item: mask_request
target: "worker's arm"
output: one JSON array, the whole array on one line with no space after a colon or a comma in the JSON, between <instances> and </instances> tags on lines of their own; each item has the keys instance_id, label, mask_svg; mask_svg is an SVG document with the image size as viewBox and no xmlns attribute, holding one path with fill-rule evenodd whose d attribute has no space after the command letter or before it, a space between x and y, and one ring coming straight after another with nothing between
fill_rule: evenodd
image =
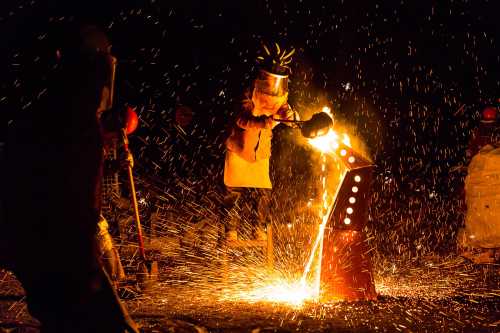
<instances>
[{"instance_id":1,"label":"worker's arm","mask_svg":"<svg viewBox=\"0 0 500 333\"><path fill-rule=\"evenodd\" d=\"M291 108L291 106L287 103L285 103L278 111L274 119L276 120L281 119L286 120L290 120L299 121L300 117L298 113ZM295 127L297 125L296 124L288 122L283 122L283 124L284 124L291 127Z\"/></svg>"},{"instance_id":2,"label":"worker's arm","mask_svg":"<svg viewBox=\"0 0 500 333\"><path fill-rule=\"evenodd\" d=\"M478 148L479 144L479 132L477 128L473 130L471 138L470 138L466 152L466 158L468 163L470 162L472 158L479 150Z\"/></svg>"},{"instance_id":3,"label":"worker's arm","mask_svg":"<svg viewBox=\"0 0 500 333\"><path fill-rule=\"evenodd\" d=\"M243 129L253 129L251 128L257 129L272 128L273 122L272 117L262 116L257 117L252 115L251 112L244 112L237 116L236 122L237 126Z\"/></svg>"}]
</instances>

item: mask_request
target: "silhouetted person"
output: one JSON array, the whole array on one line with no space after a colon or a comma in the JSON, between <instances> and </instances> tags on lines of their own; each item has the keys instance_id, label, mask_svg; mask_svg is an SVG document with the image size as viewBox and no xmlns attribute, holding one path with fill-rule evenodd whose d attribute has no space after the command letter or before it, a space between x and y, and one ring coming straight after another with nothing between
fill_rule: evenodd
<instances>
[{"instance_id":1,"label":"silhouetted person","mask_svg":"<svg viewBox=\"0 0 500 333\"><path fill-rule=\"evenodd\" d=\"M243 98L237 107L237 113L230 127L230 134L226 142L226 151L224 171L224 184L226 188L224 203L226 235L226 240L233 241L238 239L239 218L236 209L243 196L246 201L254 201L257 218L256 238L260 240L268 239L264 228L269 223L270 207L270 194L272 187L269 170L270 166L272 131L279 124L279 120L291 120L298 117L288 103L288 82L289 66L294 50L288 53L284 49L282 53L278 46L277 51L272 53L264 46L265 54L259 58L261 65L252 87L245 93Z\"/></svg>"},{"instance_id":2,"label":"silhouetted person","mask_svg":"<svg viewBox=\"0 0 500 333\"><path fill-rule=\"evenodd\" d=\"M485 146L489 144L494 145L500 144L500 126L498 116L498 112L497 108L492 106L488 106L482 111L480 123L478 127L474 130L470 139L466 154L469 161L475 155Z\"/></svg>"},{"instance_id":3,"label":"silhouetted person","mask_svg":"<svg viewBox=\"0 0 500 333\"><path fill-rule=\"evenodd\" d=\"M5 190L6 218L1 227L3 235L8 235L3 246L8 252L7 265L15 274L26 290L28 307L31 314L42 323L42 332L137 332L135 325L119 301L111 284L98 262L97 256L96 235L100 209L99 187L102 176L102 145L97 110L103 111L109 97L109 85L111 76L109 46L106 36L93 26L65 31L64 43L57 53L60 60L49 81L46 93L37 101L32 110L23 112L24 116L16 120L9 126L6 147L6 185Z\"/></svg>"}]
</instances>

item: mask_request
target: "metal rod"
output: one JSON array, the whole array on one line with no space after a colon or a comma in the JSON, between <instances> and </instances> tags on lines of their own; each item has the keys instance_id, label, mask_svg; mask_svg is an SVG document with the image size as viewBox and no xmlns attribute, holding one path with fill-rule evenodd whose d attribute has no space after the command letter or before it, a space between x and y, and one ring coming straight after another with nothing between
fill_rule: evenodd
<instances>
[{"instance_id":1,"label":"metal rod","mask_svg":"<svg viewBox=\"0 0 500 333\"><path fill-rule=\"evenodd\" d=\"M116 72L117 60L115 57L111 56L110 57L111 74L110 91L110 97L109 104L110 102L109 108L112 108L113 106L114 101L115 83Z\"/></svg>"},{"instance_id":2,"label":"metal rod","mask_svg":"<svg viewBox=\"0 0 500 333\"><path fill-rule=\"evenodd\" d=\"M142 228L140 220L138 204L135 187L133 174L132 167L129 163L128 168L128 172L132 202L134 210L136 225L138 236L138 242L141 259L146 260L146 257L143 237ZM127 135L124 128L122 129L122 133L124 140L124 147L127 153L130 154L128 146L128 140Z\"/></svg>"},{"instance_id":3,"label":"metal rod","mask_svg":"<svg viewBox=\"0 0 500 333\"><path fill-rule=\"evenodd\" d=\"M274 121L281 122L291 123L302 124L306 122L307 121L293 120L285 119L273 118Z\"/></svg>"}]
</instances>

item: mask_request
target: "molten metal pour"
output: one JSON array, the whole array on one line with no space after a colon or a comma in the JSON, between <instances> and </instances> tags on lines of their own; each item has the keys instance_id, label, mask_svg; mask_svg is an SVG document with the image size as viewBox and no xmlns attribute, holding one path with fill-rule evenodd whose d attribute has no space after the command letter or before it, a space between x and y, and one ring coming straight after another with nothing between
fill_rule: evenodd
<instances>
[{"instance_id":1,"label":"molten metal pour","mask_svg":"<svg viewBox=\"0 0 500 333\"><path fill-rule=\"evenodd\" d=\"M333 121L331 117L325 112L320 112L313 115L310 120L304 121L296 120L274 119L277 121L291 123L295 124L301 130L301 134L306 138L310 139L323 136L327 134L333 126Z\"/></svg>"},{"instance_id":2,"label":"molten metal pour","mask_svg":"<svg viewBox=\"0 0 500 333\"><path fill-rule=\"evenodd\" d=\"M320 257L318 287L320 299L324 301L339 299L352 301L357 300L373 300L377 297L373 280L371 262L363 230L367 223L367 216L369 193L373 167L372 163L353 150L346 134L340 143L338 134L331 129L326 135L309 140L310 144L324 153L331 154L346 170L342 175L337 191L332 201L328 205L325 195L323 199L324 205L329 208L324 210L317 238L308 264L304 273L304 280L314 256ZM323 170L325 164L323 154Z\"/></svg>"},{"instance_id":3,"label":"molten metal pour","mask_svg":"<svg viewBox=\"0 0 500 333\"><path fill-rule=\"evenodd\" d=\"M329 109L324 107L323 112L315 114L309 121L291 121L297 124L304 136L308 138L310 144L321 152L322 204L318 212L320 221L317 235L300 281L291 281L281 278L255 289L243 292L236 298L253 302L262 301L285 303L294 306L302 306L306 301L357 300L372 300L377 298L374 284L370 258L366 247L363 229L367 222L367 206L370 182L373 165L352 149L349 137L345 133L341 136L334 131L332 118L328 115ZM344 167L334 193L330 193L327 182L328 176L328 165L333 160Z\"/></svg>"}]
</instances>

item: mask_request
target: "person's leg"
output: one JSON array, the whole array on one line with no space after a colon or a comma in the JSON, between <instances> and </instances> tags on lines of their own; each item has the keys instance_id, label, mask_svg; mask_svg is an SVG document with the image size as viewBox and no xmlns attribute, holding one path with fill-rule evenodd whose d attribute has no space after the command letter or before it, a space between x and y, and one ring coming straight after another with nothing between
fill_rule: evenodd
<instances>
[{"instance_id":1,"label":"person's leg","mask_svg":"<svg viewBox=\"0 0 500 333\"><path fill-rule=\"evenodd\" d=\"M256 214L257 218L256 229L256 238L262 240L267 240L266 227L271 221L271 208L270 210L271 202L271 190L265 189L256 189L254 193L255 193L256 205Z\"/></svg>"},{"instance_id":2,"label":"person's leg","mask_svg":"<svg viewBox=\"0 0 500 333\"><path fill-rule=\"evenodd\" d=\"M15 272L26 291L28 308L31 314L41 322L41 332L59 333L82 333L86 332L105 333L137 333L138 329L126 310L121 303L109 279L103 270L98 268L93 273L80 271L81 276L75 276L72 272L54 268L44 272L31 270L24 270Z\"/></svg>"},{"instance_id":3,"label":"person's leg","mask_svg":"<svg viewBox=\"0 0 500 333\"><path fill-rule=\"evenodd\" d=\"M24 235L17 233L12 237L25 240L21 242L16 242L13 249L18 258L13 269L26 291L28 308L33 317L37 318L42 326L42 332L70 332L74 333L87 332L108 332L113 333L138 332L134 324L121 304L109 279L100 266L97 259L97 246L95 238L96 230L87 221L97 221L97 214L75 214L72 219L67 218L70 214L65 210L78 211L67 202L67 205L60 208L58 214L52 213L58 210L54 207L49 207L48 211L39 210L38 221L31 221L30 225L43 226L49 232L28 233ZM46 237L41 239L39 233Z\"/></svg>"},{"instance_id":4,"label":"person's leg","mask_svg":"<svg viewBox=\"0 0 500 333\"><path fill-rule=\"evenodd\" d=\"M109 227L106 219L101 214L100 220L98 224L98 232L96 236L99 250L100 261L104 269L110 278L115 284L121 280L125 279L125 273L123 267L121 263L120 257L114 245L113 240L109 232Z\"/></svg>"},{"instance_id":5,"label":"person's leg","mask_svg":"<svg viewBox=\"0 0 500 333\"><path fill-rule=\"evenodd\" d=\"M226 230L226 239L231 240L237 240L237 230L240 223L240 219L238 209L238 202L242 194L243 188L226 187L226 192L224 196L223 202L223 206L221 210L222 215L221 218Z\"/></svg>"}]
</instances>

